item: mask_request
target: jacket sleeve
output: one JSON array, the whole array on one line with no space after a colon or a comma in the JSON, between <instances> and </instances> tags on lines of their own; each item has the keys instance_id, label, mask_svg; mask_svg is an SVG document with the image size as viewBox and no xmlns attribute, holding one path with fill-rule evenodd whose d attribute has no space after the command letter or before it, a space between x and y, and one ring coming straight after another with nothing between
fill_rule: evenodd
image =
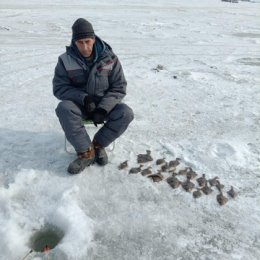
<instances>
[{"instance_id":1,"label":"jacket sleeve","mask_svg":"<svg viewBox=\"0 0 260 260\"><path fill-rule=\"evenodd\" d=\"M113 68L109 76L109 87L105 94L101 100L98 105L98 108L102 108L103 109L108 113L119 103L120 103L126 94L126 87L127 83L125 78L121 64L117 57L115 59L115 64L114 62Z\"/></svg>"},{"instance_id":2,"label":"jacket sleeve","mask_svg":"<svg viewBox=\"0 0 260 260\"><path fill-rule=\"evenodd\" d=\"M87 93L83 91L72 85L69 78L66 70L60 57L59 58L58 62L55 68L55 72L53 80L53 93L55 97L61 100L70 100L82 105L84 105L84 99L87 95Z\"/></svg>"}]
</instances>

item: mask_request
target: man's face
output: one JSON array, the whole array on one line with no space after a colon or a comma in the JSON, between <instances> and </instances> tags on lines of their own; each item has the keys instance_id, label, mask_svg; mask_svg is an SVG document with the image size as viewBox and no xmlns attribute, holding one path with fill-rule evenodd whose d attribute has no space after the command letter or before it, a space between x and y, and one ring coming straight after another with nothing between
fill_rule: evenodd
<instances>
[{"instance_id":1,"label":"man's face","mask_svg":"<svg viewBox=\"0 0 260 260\"><path fill-rule=\"evenodd\" d=\"M75 43L78 49L83 57L88 57L92 54L93 46L95 42L95 39L93 38L86 38L82 39L75 41Z\"/></svg>"}]
</instances>

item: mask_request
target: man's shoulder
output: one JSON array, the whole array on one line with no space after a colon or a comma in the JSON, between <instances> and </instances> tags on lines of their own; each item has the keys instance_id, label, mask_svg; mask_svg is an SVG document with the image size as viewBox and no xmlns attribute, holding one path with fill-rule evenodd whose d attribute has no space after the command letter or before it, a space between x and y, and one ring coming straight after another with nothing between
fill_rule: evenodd
<instances>
[{"instance_id":1,"label":"man's shoulder","mask_svg":"<svg viewBox=\"0 0 260 260\"><path fill-rule=\"evenodd\" d=\"M61 54L60 53L59 58L66 57L68 55L67 52L65 52Z\"/></svg>"},{"instance_id":2,"label":"man's shoulder","mask_svg":"<svg viewBox=\"0 0 260 260\"><path fill-rule=\"evenodd\" d=\"M61 54L58 56L58 62L60 62L67 58L68 55L67 52L65 52Z\"/></svg>"},{"instance_id":3,"label":"man's shoulder","mask_svg":"<svg viewBox=\"0 0 260 260\"><path fill-rule=\"evenodd\" d=\"M117 59L117 57L111 49L109 50L110 49L106 50L105 50L102 56L99 60L98 63L97 70L106 69L112 69Z\"/></svg>"},{"instance_id":4,"label":"man's shoulder","mask_svg":"<svg viewBox=\"0 0 260 260\"><path fill-rule=\"evenodd\" d=\"M75 55L71 46L66 46L66 51L59 56L59 60L60 62L62 61L63 63L69 61L67 60L72 61L70 60L75 59Z\"/></svg>"},{"instance_id":5,"label":"man's shoulder","mask_svg":"<svg viewBox=\"0 0 260 260\"><path fill-rule=\"evenodd\" d=\"M104 46L105 46L104 50L101 56L101 60L104 61L104 60L106 61L110 60L108 61L115 61L117 59L117 55L116 55L111 47L107 42L103 41L104 42Z\"/></svg>"},{"instance_id":6,"label":"man's shoulder","mask_svg":"<svg viewBox=\"0 0 260 260\"><path fill-rule=\"evenodd\" d=\"M108 50L104 51L104 52L102 56L102 60L107 60L107 59L111 60L115 60L117 57L115 53L111 50Z\"/></svg>"}]
</instances>

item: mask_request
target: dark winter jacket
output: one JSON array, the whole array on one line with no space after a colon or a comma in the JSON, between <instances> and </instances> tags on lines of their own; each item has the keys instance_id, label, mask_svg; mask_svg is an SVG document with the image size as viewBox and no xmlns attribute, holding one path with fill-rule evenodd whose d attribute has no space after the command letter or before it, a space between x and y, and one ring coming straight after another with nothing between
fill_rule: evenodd
<instances>
[{"instance_id":1,"label":"dark winter jacket","mask_svg":"<svg viewBox=\"0 0 260 260\"><path fill-rule=\"evenodd\" d=\"M55 70L55 74L53 80L53 92L56 97L61 100L71 100L83 106L85 97L89 95L94 97L97 108L102 108L108 113L123 99L126 94L126 87L127 83L125 79L122 67L117 57L113 52L109 45L96 36L96 41L93 48L94 52L94 59L92 65L89 67L80 54L76 46L72 42L71 46L67 47L66 52L59 57Z\"/></svg>"}]
</instances>

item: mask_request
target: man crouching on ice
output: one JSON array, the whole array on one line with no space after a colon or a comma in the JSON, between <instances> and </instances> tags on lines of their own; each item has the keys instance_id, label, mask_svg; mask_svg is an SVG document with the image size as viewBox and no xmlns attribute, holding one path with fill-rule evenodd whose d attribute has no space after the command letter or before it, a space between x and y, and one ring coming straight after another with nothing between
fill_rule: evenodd
<instances>
[{"instance_id":1,"label":"man crouching on ice","mask_svg":"<svg viewBox=\"0 0 260 260\"><path fill-rule=\"evenodd\" d=\"M127 83L125 79L122 67L117 57L113 52L110 46L95 35L92 25L86 19L80 18L74 22L72 29L72 38L71 45L66 48L66 52L59 57L55 70L55 74L53 80L53 92L56 97L61 100L56 109L56 113L67 138L77 152L77 159L70 163L67 171L72 174L76 174L80 172L88 166L95 162L100 165L105 166L108 162L108 158L105 149L110 144L124 132L134 117L132 109L125 104L120 102L126 94L126 87ZM82 119L91 119L95 125L100 124L104 124L95 135L92 142L82 122Z\"/></svg>"}]
</instances>

